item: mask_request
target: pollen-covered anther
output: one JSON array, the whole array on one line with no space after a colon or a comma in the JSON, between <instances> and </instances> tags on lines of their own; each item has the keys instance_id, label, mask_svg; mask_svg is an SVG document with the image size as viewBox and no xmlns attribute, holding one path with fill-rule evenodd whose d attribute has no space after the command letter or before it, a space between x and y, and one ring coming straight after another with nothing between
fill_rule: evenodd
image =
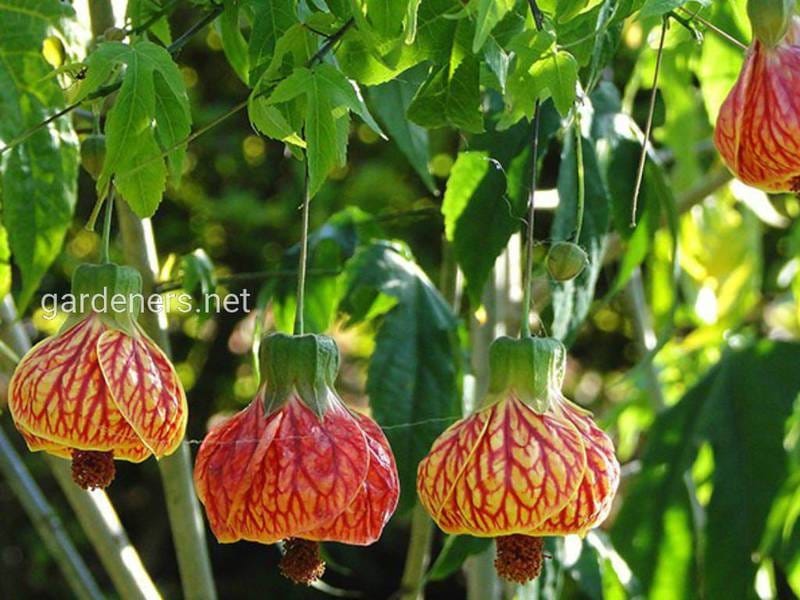
<instances>
[{"instance_id":1,"label":"pollen-covered anther","mask_svg":"<svg viewBox=\"0 0 800 600\"><path fill-rule=\"evenodd\" d=\"M535 537L519 534L514 534L496 538L496 558L494 564L497 572L500 577L512 582L523 584L536 578L541 574L544 557L544 543L542 537Z\"/></svg>"},{"instance_id":2,"label":"pollen-covered anther","mask_svg":"<svg viewBox=\"0 0 800 600\"><path fill-rule=\"evenodd\" d=\"M321 557L319 543L297 538L289 538L284 543L284 554L279 564L280 571L286 577L295 583L309 585L321 578L325 570L325 563Z\"/></svg>"},{"instance_id":3,"label":"pollen-covered anther","mask_svg":"<svg viewBox=\"0 0 800 600\"><path fill-rule=\"evenodd\" d=\"M91 451L72 449L72 477L74 482L83 489L88 490L107 487L113 480L115 476L115 466L112 451Z\"/></svg>"}]
</instances>

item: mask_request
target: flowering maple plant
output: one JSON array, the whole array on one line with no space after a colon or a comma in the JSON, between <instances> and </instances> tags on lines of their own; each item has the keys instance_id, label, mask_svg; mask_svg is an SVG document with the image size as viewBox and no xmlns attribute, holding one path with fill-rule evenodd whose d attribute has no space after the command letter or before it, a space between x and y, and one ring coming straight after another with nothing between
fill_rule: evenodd
<instances>
[{"instance_id":1,"label":"flowering maple plant","mask_svg":"<svg viewBox=\"0 0 800 600\"><path fill-rule=\"evenodd\" d=\"M522 583L538 576L542 568L543 536L574 534L583 535L607 517L619 480L619 467L610 438L596 426L588 413L565 399L560 390L564 374L566 352L561 343L551 338L533 338L513 339L505 337L495 341L490 348L490 387L481 407L473 414L449 427L434 443L432 449L419 465L417 485L422 504L444 532L497 538L496 570L503 578Z\"/></svg>"},{"instance_id":2,"label":"flowering maple plant","mask_svg":"<svg viewBox=\"0 0 800 600\"><path fill-rule=\"evenodd\" d=\"M83 264L76 269L72 286L73 296L87 298L102 293L106 298L123 297L125 302L113 303L106 313L89 310L71 315L59 333L38 343L20 361L9 384L9 408L15 424L32 451L45 451L56 456L71 458L73 479L84 489L107 487L115 475L114 458L138 463L153 455L158 458L171 454L184 437L187 415L185 394L173 367L165 355L138 325L135 296L141 294L141 277L135 269L111 264L95 265Z\"/></svg>"},{"instance_id":3,"label":"flowering maple plant","mask_svg":"<svg viewBox=\"0 0 800 600\"><path fill-rule=\"evenodd\" d=\"M269 544L284 541L284 555L280 567L284 575L297 582L310 583L322 576L324 569L317 542L330 541L367 546L377 540L396 507L400 490L394 457L382 431L370 417L348 410L333 388L340 357L334 341L327 336L271 334L263 339L259 356L263 383L251 405L211 431L204 440L197 455L194 477L198 494L204 504L213 533L220 542L255 541Z\"/></svg>"},{"instance_id":4,"label":"flowering maple plant","mask_svg":"<svg viewBox=\"0 0 800 600\"><path fill-rule=\"evenodd\" d=\"M800 192L800 18L794 15L794 0L749 0L748 9L754 32L754 38L737 81L721 107L714 132L714 141L725 163L741 181L768 192Z\"/></svg>"}]
</instances>

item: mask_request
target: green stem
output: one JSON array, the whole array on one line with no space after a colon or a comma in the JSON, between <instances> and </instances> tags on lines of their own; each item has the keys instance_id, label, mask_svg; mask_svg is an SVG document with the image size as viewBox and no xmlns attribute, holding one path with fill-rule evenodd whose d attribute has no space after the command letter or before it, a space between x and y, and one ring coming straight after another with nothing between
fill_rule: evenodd
<instances>
[{"instance_id":1,"label":"green stem","mask_svg":"<svg viewBox=\"0 0 800 600\"><path fill-rule=\"evenodd\" d=\"M0 340L0 355L11 365L13 369L19 361L20 357L11 347L2 340Z\"/></svg>"},{"instance_id":2,"label":"green stem","mask_svg":"<svg viewBox=\"0 0 800 600\"><path fill-rule=\"evenodd\" d=\"M193 485L189 447L185 439L176 452L160 460L158 464L161 474L183 590L184 597L191 600L216 598L216 591L208 555L204 523ZM125 202L120 202L117 211L126 263L135 267L142 275L144 296L152 292L158 268L158 260L152 226L149 219L142 220L135 216ZM171 353L165 313L145 312L141 318L142 327L169 357Z\"/></svg>"},{"instance_id":3,"label":"green stem","mask_svg":"<svg viewBox=\"0 0 800 600\"><path fill-rule=\"evenodd\" d=\"M106 206L102 239L101 263L110 263L110 250L111 224L113 211L114 197L113 189L106 201Z\"/></svg>"},{"instance_id":4,"label":"green stem","mask_svg":"<svg viewBox=\"0 0 800 600\"><path fill-rule=\"evenodd\" d=\"M658 83L662 61L665 38L668 26L668 19L665 15L662 19L660 38L657 54L652 87L642 149L640 155L637 171L632 203L630 227L635 227L637 218L638 200L640 195L646 163L649 142L651 134L656 101L657 95Z\"/></svg>"},{"instance_id":5,"label":"green stem","mask_svg":"<svg viewBox=\"0 0 800 600\"><path fill-rule=\"evenodd\" d=\"M400 600L422 600L424 579L430 559L430 548L434 529L432 521L423 507L417 502L412 513L411 530L403 575L401 582Z\"/></svg>"},{"instance_id":6,"label":"green stem","mask_svg":"<svg viewBox=\"0 0 800 600\"><path fill-rule=\"evenodd\" d=\"M221 2L194 24L179 37L170 44L168 48L169 53L174 57L178 55L186 44L193 36L207 25L213 22L224 10L224 6Z\"/></svg>"},{"instance_id":7,"label":"green stem","mask_svg":"<svg viewBox=\"0 0 800 600\"><path fill-rule=\"evenodd\" d=\"M532 283L534 240L535 208L535 190L537 181L538 161L538 152L540 117L540 101L536 99L532 129L531 154L531 178L529 188L527 234L525 249L525 269L523 279L523 298L520 331L520 338L531 336L530 323L530 314L532 303ZM544 18L536 0L527 0L537 29L541 32L544 22Z\"/></svg>"},{"instance_id":8,"label":"green stem","mask_svg":"<svg viewBox=\"0 0 800 600\"><path fill-rule=\"evenodd\" d=\"M744 51L748 51L748 46L737 39L732 35L718 27L695 12L691 12L682 7L678 9L685 13L690 20L695 20L703 25L721 37Z\"/></svg>"},{"instance_id":9,"label":"green stem","mask_svg":"<svg viewBox=\"0 0 800 600\"><path fill-rule=\"evenodd\" d=\"M531 336L530 323L530 313L532 305L532 283L534 240L535 208L535 191L537 179L538 163L538 148L540 117L540 101L536 100L532 130L531 165L531 178L529 190L527 228L527 235L525 247L525 269L523 279L523 298L520 328L520 338Z\"/></svg>"},{"instance_id":10,"label":"green stem","mask_svg":"<svg viewBox=\"0 0 800 600\"><path fill-rule=\"evenodd\" d=\"M0 429L0 470L9 486L19 500L51 555L57 563L71 590L79 598L89 600L101 600L104 596L85 563L75 547L65 529L61 520L36 483L2 429Z\"/></svg>"},{"instance_id":11,"label":"green stem","mask_svg":"<svg viewBox=\"0 0 800 600\"><path fill-rule=\"evenodd\" d=\"M304 177L302 215L302 226L300 246L300 253L298 267L298 273L294 330L294 335L302 335L304 332L304 305L307 265L310 201L309 188L308 158L306 155Z\"/></svg>"},{"instance_id":12,"label":"green stem","mask_svg":"<svg viewBox=\"0 0 800 600\"><path fill-rule=\"evenodd\" d=\"M92 544L120 597L135 600L154 600L161 598L152 580L144 567L136 550L131 544L107 495L102 491L85 492L73 483L68 462L47 455L46 461L77 516L84 531ZM16 354L22 356L31 348L31 342L24 327L17 317L17 313L11 296L6 296L0 303L0 318L4 324L3 336Z\"/></svg>"},{"instance_id":13,"label":"green stem","mask_svg":"<svg viewBox=\"0 0 800 600\"><path fill-rule=\"evenodd\" d=\"M575 243L580 245L580 238L584 219L585 207L585 173L583 153L583 143L579 113L576 109L574 126L575 130L576 156L577 188L577 204L576 227L574 238Z\"/></svg>"}]
</instances>

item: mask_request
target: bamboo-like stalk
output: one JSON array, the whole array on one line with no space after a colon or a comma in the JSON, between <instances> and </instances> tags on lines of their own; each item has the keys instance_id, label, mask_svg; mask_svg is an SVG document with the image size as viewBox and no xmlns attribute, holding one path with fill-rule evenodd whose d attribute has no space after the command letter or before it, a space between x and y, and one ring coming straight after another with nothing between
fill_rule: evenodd
<instances>
[{"instance_id":1,"label":"bamboo-like stalk","mask_svg":"<svg viewBox=\"0 0 800 600\"><path fill-rule=\"evenodd\" d=\"M158 461L160 469L184 595L188 600L203 599L213 600L217 597L207 547L204 522L193 484L189 446L185 439L175 453ZM124 202L119 202L118 214L126 263L138 269L142 276L144 295L152 293L158 268L157 250L150 220L137 218ZM145 330L168 356L171 352L167 328L166 313L143 313L142 324Z\"/></svg>"},{"instance_id":2,"label":"bamboo-like stalk","mask_svg":"<svg viewBox=\"0 0 800 600\"><path fill-rule=\"evenodd\" d=\"M97 583L64 528L63 523L38 486L3 430L0 427L0 471L21 503L47 548L61 570L72 592L79 598L86 600L100 600L104 597Z\"/></svg>"},{"instance_id":3,"label":"bamboo-like stalk","mask_svg":"<svg viewBox=\"0 0 800 600\"><path fill-rule=\"evenodd\" d=\"M192 480L190 451L185 439L173 454L158 461L176 553L184 596L187 600L216 599L216 592L207 549L204 524ZM158 257L151 223L149 219L138 219L124 202L119 202L117 212L123 239L123 247L127 263L139 270L143 281L143 293L151 294L158 269ZM167 355L171 354L165 313L152 314L147 312L142 315L142 327ZM89 0L89 10L93 35L97 36L115 24L113 11L108 10L108 0ZM192 36L200 28L192 27Z\"/></svg>"},{"instance_id":4,"label":"bamboo-like stalk","mask_svg":"<svg viewBox=\"0 0 800 600\"><path fill-rule=\"evenodd\" d=\"M86 492L75 485L71 478L71 473L66 461L52 457L47 457L47 462L74 511L120 596L128 600L157 600L161 597L135 549L132 545L107 495L102 491ZM18 319L15 305L11 297L7 295L0 303L0 319L5 325L3 335L10 346L19 356L23 356L31 347L31 342L24 328Z\"/></svg>"},{"instance_id":5,"label":"bamboo-like stalk","mask_svg":"<svg viewBox=\"0 0 800 600\"><path fill-rule=\"evenodd\" d=\"M430 560L430 553L433 534L433 522L423 507L417 502L414 507L412 514L409 542L401 585L400 596L401 600L424 600L424 579Z\"/></svg>"},{"instance_id":6,"label":"bamboo-like stalk","mask_svg":"<svg viewBox=\"0 0 800 600\"><path fill-rule=\"evenodd\" d=\"M47 455L46 460L86 534L98 555L115 588L125 600L160 600L162 597L148 573L137 551L130 541L108 496L100 490L84 491L72 481L71 471L68 461Z\"/></svg>"}]
</instances>

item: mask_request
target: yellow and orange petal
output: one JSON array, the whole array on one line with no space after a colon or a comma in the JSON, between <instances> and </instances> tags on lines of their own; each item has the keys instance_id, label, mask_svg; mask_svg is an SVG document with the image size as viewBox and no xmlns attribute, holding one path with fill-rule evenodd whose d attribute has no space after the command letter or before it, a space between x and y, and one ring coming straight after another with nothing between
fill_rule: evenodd
<instances>
[{"instance_id":1,"label":"yellow and orange petal","mask_svg":"<svg viewBox=\"0 0 800 600\"><path fill-rule=\"evenodd\" d=\"M302 537L307 540L330 541L359 545L369 545L378 540L384 527L395 510L399 497L399 483L395 461L387 439L378 425L367 416L356 413L355 417L365 436L369 450L369 465L367 475L358 493L345 510L332 521L314 530L303 532Z\"/></svg>"},{"instance_id":2,"label":"yellow and orange petal","mask_svg":"<svg viewBox=\"0 0 800 600\"><path fill-rule=\"evenodd\" d=\"M577 534L584 536L588 530L600 524L607 516L619 483L620 469L611 440L594 422L590 416L564 399L559 406L560 413L578 429L583 437L586 451L587 467L576 496L557 514L550 517L544 523L530 531L529 535L558 535Z\"/></svg>"},{"instance_id":3,"label":"yellow and orange petal","mask_svg":"<svg viewBox=\"0 0 800 600\"><path fill-rule=\"evenodd\" d=\"M16 425L23 434L31 450L45 450L61 456L69 453L69 449L112 451L116 457L135 461L143 460L150 452L119 410L106 384L97 356L98 339L108 330L99 317L93 316L82 320L61 334L46 339L38 344L20 361L9 384L9 408Z\"/></svg>"},{"instance_id":4,"label":"yellow and orange petal","mask_svg":"<svg viewBox=\"0 0 800 600\"><path fill-rule=\"evenodd\" d=\"M367 440L356 420L336 398L331 403L331 408L320 418L297 397L293 397L278 411L265 418L262 399L258 397L249 407L210 433L201 446L195 466L195 479L199 497L205 506L212 529L220 542L229 542L241 539L270 543L297 536L331 522L346 509L360 491L367 476L370 458Z\"/></svg>"},{"instance_id":5,"label":"yellow and orange petal","mask_svg":"<svg viewBox=\"0 0 800 600\"><path fill-rule=\"evenodd\" d=\"M230 509L240 488L248 486L252 476L251 464L258 466L280 422L273 420L268 426L264 422L263 405L259 396L245 409L214 427L206 436L197 455L194 470L194 480L198 496L205 507L212 531L220 542L226 543L238 541L241 537L228 523Z\"/></svg>"},{"instance_id":6,"label":"yellow and orange petal","mask_svg":"<svg viewBox=\"0 0 800 600\"><path fill-rule=\"evenodd\" d=\"M738 79L722 106L716 124L714 136L715 143L724 161L737 178L748 184L769 192L800 191L800 18L794 17L785 39L774 48L769 48L756 40L749 51Z\"/></svg>"},{"instance_id":7,"label":"yellow and orange petal","mask_svg":"<svg viewBox=\"0 0 800 600\"><path fill-rule=\"evenodd\" d=\"M178 446L184 437L188 410L184 390L171 363L161 350L144 332L137 328L139 335L133 337L113 328L102 333L97 342L97 355L100 367L111 395L118 409L148 449L158 458L171 454Z\"/></svg>"},{"instance_id":8,"label":"yellow and orange petal","mask_svg":"<svg viewBox=\"0 0 800 600\"><path fill-rule=\"evenodd\" d=\"M586 469L587 458L582 435L570 421L549 413L539 414L512 394L450 427L437 441L418 469L418 492L423 505L442 529L449 533L465 533L482 537L492 537L528 532L561 510L577 493Z\"/></svg>"}]
</instances>

